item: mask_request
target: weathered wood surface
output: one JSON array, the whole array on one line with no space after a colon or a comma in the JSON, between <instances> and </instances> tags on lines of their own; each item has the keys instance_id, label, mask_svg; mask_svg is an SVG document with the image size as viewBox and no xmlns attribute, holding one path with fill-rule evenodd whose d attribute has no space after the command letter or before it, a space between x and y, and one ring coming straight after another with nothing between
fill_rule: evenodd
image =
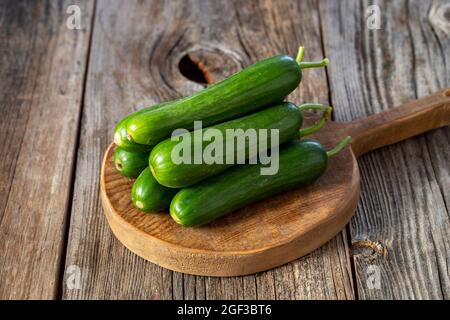
<instances>
[{"instance_id":1,"label":"weathered wood surface","mask_svg":"<svg viewBox=\"0 0 450 320\"><path fill-rule=\"evenodd\" d=\"M308 49L306 58L322 58L322 52L318 12L315 1L293 3L273 2L170 1L124 2L98 1L97 8L87 82L74 194L74 198L66 264L79 266L82 273L81 290L64 290L64 298L239 298L353 298L347 243L342 234L315 253L285 266L253 276L228 278L205 278L174 273L142 260L127 250L114 238L104 218L98 194L100 159L112 138L114 124L127 113L144 105L189 94L202 87L182 77L177 64L185 54L192 51L191 60L206 59L203 67L207 72L207 78L218 80L252 62L280 52L295 54L298 44L304 44ZM327 83L324 70L309 70L304 72L304 85L290 97L298 103L308 100L328 102ZM216 68L218 56L226 56L219 60L227 72ZM308 19L308 24L301 23L302 19Z\"/></svg>"},{"instance_id":2,"label":"weathered wood surface","mask_svg":"<svg viewBox=\"0 0 450 320\"><path fill-rule=\"evenodd\" d=\"M61 263L64 259L66 227L71 198L71 192L76 140L81 106L84 73L88 54L92 2L62 1L57 3L53 1L1 1L0 6L0 48L1 53L0 72L0 105L2 115L0 119L0 223L0 298L57 298ZM82 30L71 30L66 27L65 11L69 4L77 4L83 9Z\"/></svg>"},{"instance_id":3,"label":"weathered wood surface","mask_svg":"<svg viewBox=\"0 0 450 320\"><path fill-rule=\"evenodd\" d=\"M358 211L350 224L350 230L358 297L362 299L408 299L412 298L445 299L450 298L450 252L449 193L450 129L447 127L371 153L359 159L362 181L362 194ZM399 1L378 3L382 13L382 30L370 30L365 27L364 13L370 1L320 2L320 8L325 52L333 62L328 70L332 102L336 108L335 117L339 120L351 120L379 112L403 102L427 95L450 85L449 59L450 49L450 6L448 1ZM379 290L370 279L379 272L380 277Z\"/></svg>"},{"instance_id":4,"label":"weathered wood surface","mask_svg":"<svg viewBox=\"0 0 450 320\"><path fill-rule=\"evenodd\" d=\"M55 298L62 292L64 298L125 298L200 299L231 298L270 299L309 298L343 299L404 298L449 298L449 219L450 183L449 172L450 128L440 129L402 143L373 152L360 159L362 178L362 196L358 211L349 228L327 244L304 258L273 270L245 277L219 278L192 276L169 271L144 261L128 251L112 236L102 212L99 196L99 172L102 154L111 140L114 125L122 116L142 106L188 94L203 86L183 78L178 69L178 61L186 54L205 71L207 80L216 81L252 62L280 51L294 55L299 43L307 47L306 58L330 57L332 62L327 72L316 70L305 72L303 85L289 98L298 103L310 100L334 103L336 120L351 120L375 113L411 99L426 95L450 84L450 9L447 0L376 2L381 8L382 30L366 29L365 11L371 1L166 1L100 1L94 14L94 1L29 2L25 1L3 1L0 5L1 47L0 80L1 131L0 194L0 298ZM66 6L76 3L82 8L82 30L66 29ZM81 270L80 290L71 290L65 285L70 273L64 273L73 264ZM370 289L367 284L371 264L380 270L381 289ZM85 64L89 58L89 72L84 83ZM92 48L88 58L89 35L93 35ZM67 257L65 250L65 236L68 236ZM67 217L71 214L69 235ZM72 175L75 166L75 182Z\"/></svg>"}]
</instances>

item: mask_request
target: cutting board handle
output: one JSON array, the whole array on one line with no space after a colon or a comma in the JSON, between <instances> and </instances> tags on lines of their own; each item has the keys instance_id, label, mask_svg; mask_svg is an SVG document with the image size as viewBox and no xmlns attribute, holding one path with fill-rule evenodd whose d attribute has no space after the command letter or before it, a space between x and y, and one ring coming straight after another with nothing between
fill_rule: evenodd
<instances>
[{"instance_id":1,"label":"cutting board handle","mask_svg":"<svg viewBox=\"0 0 450 320\"><path fill-rule=\"evenodd\" d=\"M450 88L448 88L423 98L406 103L390 110L348 123L346 133L352 136L352 148L355 155L358 156L375 149L401 141L439 127L450 125Z\"/></svg>"}]
</instances>

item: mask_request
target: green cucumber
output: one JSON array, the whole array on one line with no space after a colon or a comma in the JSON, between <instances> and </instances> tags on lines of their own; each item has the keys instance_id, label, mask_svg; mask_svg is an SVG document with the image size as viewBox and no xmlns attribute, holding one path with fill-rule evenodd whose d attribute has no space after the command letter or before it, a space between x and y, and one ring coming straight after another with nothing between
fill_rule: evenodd
<instances>
[{"instance_id":1,"label":"green cucumber","mask_svg":"<svg viewBox=\"0 0 450 320\"><path fill-rule=\"evenodd\" d=\"M323 174L327 166L328 158L341 150L349 141L349 136L329 152L325 151L321 144L315 141L307 140L289 142L279 153L279 171L274 175L260 175L261 164L237 166L203 181L196 185L180 190L173 199L170 206L170 214L175 221L184 226L192 226L205 224L238 209L267 197L313 182Z\"/></svg>"},{"instance_id":2,"label":"green cucumber","mask_svg":"<svg viewBox=\"0 0 450 320\"><path fill-rule=\"evenodd\" d=\"M121 175L128 177L135 178L148 166L148 162L149 152L143 153L135 152L131 152L127 151L120 147L116 146L114 154L114 160L115 166Z\"/></svg>"},{"instance_id":3,"label":"green cucumber","mask_svg":"<svg viewBox=\"0 0 450 320\"><path fill-rule=\"evenodd\" d=\"M134 116L138 114L142 113L147 109L142 109L123 118L116 126L114 136L114 143L118 146L125 150L132 152L147 152L151 150L153 146L144 145L133 142L128 139L126 129L128 121Z\"/></svg>"},{"instance_id":4,"label":"green cucumber","mask_svg":"<svg viewBox=\"0 0 450 320\"><path fill-rule=\"evenodd\" d=\"M300 84L302 68L325 66L328 62L327 58L317 62L300 62L301 58L297 61L286 55L279 55L258 62L220 82L192 95L170 103L157 110L151 110L135 116L129 120L126 130L131 141L141 144L154 145L169 137L174 130L182 128L189 130L193 129L195 120L201 120L204 127L236 118L281 101Z\"/></svg>"},{"instance_id":5,"label":"green cucumber","mask_svg":"<svg viewBox=\"0 0 450 320\"><path fill-rule=\"evenodd\" d=\"M142 171L142 172L133 184L131 195L132 202L135 207L144 212L155 212L167 210L173 197L178 191L177 189L173 189L162 186L154 179L148 167Z\"/></svg>"},{"instance_id":6,"label":"green cucumber","mask_svg":"<svg viewBox=\"0 0 450 320\"><path fill-rule=\"evenodd\" d=\"M319 109L324 111L322 118L313 126L300 130L301 135L311 134L319 130L329 118L332 108L319 104L305 104L298 107L290 102L285 102L250 115L200 130L181 135L178 140L166 139L155 146L149 157L149 165L154 177L162 185L173 188L180 188L189 186L218 173L230 167L236 163L238 153L245 155L244 161L251 158L255 159L256 152L264 152L271 147L270 130L278 130L278 145L297 137L303 120L302 110ZM217 130L223 138L221 150L222 154L215 163L203 161L202 154L208 147L213 148L215 141L196 141L199 132L205 136L210 129ZM177 163L173 161L173 155L184 139L188 139L188 144L190 144L191 156L188 163ZM264 134L261 141L259 136L255 137L252 145L249 140L248 129L253 129L258 134L260 129L266 129L268 140L264 139ZM200 157L201 163L194 163L196 152ZM234 131L236 135L230 136L225 133L230 129ZM198 149L194 148L196 143L202 146ZM225 146L234 146L231 150ZM238 145L237 141L242 141ZM232 161L227 161L231 157Z\"/></svg>"},{"instance_id":7,"label":"green cucumber","mask_svg":"<svg viewBox=\"0 0 450 320\"><path fill-rule=\"evenodd\" d=\"M151 145L140 144L130 140L128 134L126 130L129 120L135 116L142 114L150 110L156 110L162 107L168 103L166 101L165 103L161 103L148 107L139 110L135 112L130 114L121 120L116 126L114 134L114 143L118 146L127 151L134 152L148 152L154 147Z\"/></svg>"},{"instance_id":8,"label":"green cucumber","mask_svg":"<svg viewBox=\"0 0 450 320\"><path fill-rule=\"evenodd\" d=\"M245 160L257 156L257 152L265 151L271 147L270 130L278 130L278 145L297 137L303 118L300 109L292 103L286 102L258 112L214 126L203 129L202 134L207 134L209 130L217 130L223 138L220 160L215 163L205 163L204 159L199 163L194 163L195 153L199 152L200 158L208 145L212 146L217 141L204 141L196 138L200 130L181 135L179 140L166 139L155 146L149 157L149 165L153 175L159 183L167 187L180 188L194 184L208 177L216 174L230 167L236 162L238 153L245 155ZM189 163L173 163L173 155L183 142L187 138L190 145L191 155ZM266 129L268 140L253 136L254 142L251 146L248 129L255 129L257 135L260 129ZM237 134L233 136L227 135L226 131L231 129ZM202 148L196 149L194 143L201 144ZM226 149L230 144L235 147ZM264 140L264 147L260 142ZM232 161L226 161L231 157ZM241 141L240 145L236 141Z\"/></svg>"}]
</instances>

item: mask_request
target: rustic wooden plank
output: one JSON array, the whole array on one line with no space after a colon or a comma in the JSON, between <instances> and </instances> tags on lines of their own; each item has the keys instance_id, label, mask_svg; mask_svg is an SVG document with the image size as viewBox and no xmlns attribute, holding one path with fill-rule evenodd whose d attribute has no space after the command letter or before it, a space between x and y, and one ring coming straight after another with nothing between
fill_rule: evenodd
<instances>
[{"instance_id":1,"label":"rustic wooden plank","mask_svg":"<svg viewBox=\"0 0 450 320\"><path fill-rule=\"evenodd\" d=\"M101 158L106 146L111 142L115 125L122 117L136 108L155 103L161 95L167 94L166 86L162 81L159 74L152 74L148 72L153 52L161 39L160 34L164 29L155 25L155 19L162 14L164 7L163 2L111 1L97 1L91 52L89 63L79 147L69 236L66 261L66 269L73 264L80 269L81 276L80 289L73 289L63 286L63 298L102 298L171 299L173 290L179 292L182 285L173 282L180 279L172 277L172 272L147 262L131 253L116 240L109 229L103 215L99 197L99 179ZM152 79L153 75L157 77L159 85ZM65 280L69 277L67 272Z\"/></svg>"},{"instance_id":2,"label":"rustic wooden plank","mask_svg":"<svg viewBox=\"0 0 450 320\"><path fill-rule=\"evenodd\" d=\"M57 297L60 267L65 245L64 241L72 181L72 177L85 69L88 52L93 1L42 1L38 2L22 1L1 1L0 6L0 49L2 58L0 64L0 106L2 113L0 120L0 134L2 141L0 148L0 299L48 299ZM66 8L73 3L81 8L81 30L66 28Z\"/></svg>"},{"instance_id":3,"label":"rustic wooden plank","mask_svg":"<svg viewBox=\"0 0 450 320\"><path fill-rule=\"evenodd\" d=\"M296 275L296 281L300 280L305 281L296 286L295 299L301 299L305 298L312 299L355 299L353 289L352 280L347 280L352 277L351 268L348 264L350 259L347 245L348 243L345 230L340 235L331 240L326 244L303 259L302 263L294 266L294 272ZM319 273L315 270L326 270ZM348 268L342 268L345 264Z\"/></svg>"},{"instance_id":4,"label":"rustic wooden plank","mask_svg":"<svg viewBox=\"0 0 450 320\"><path fill-rule=\"evenodd\" d=\"M232 2L212 1L143 1L98 1L93 37L93 46L89 67L78 157L66 266L75 265L81 269L81 290L64 289L63 298L172 298L176 299L255 298L353 298L349 261L346 241L341 234L320 250L320 257L311 255L278 269L247 277L211 278L177 274L140 259L123 247L112 235L103 216L99 196L99 176L101 156L112 139L114 125L123 116L139 107L189 94L201 88L203 84L190 81L182 76L178 68L179 61L187 54L192 62L199 64L207 80L216 81L259 59L282 52L294 55L300 43L307 47L306 58L315 59L323 57L316 1L281 2L261 1ZM328 91L325 70L308 70L304 75L304 84L290 98L299 104L306 100L328 102Z\"/></svg>"},{"instance_id":5,"label":"rustic wooden plank","mask_svg":"<svg viewBox=\"0 0 450 320\"><path fill-rule=\"evenodd\" d=\"M447 127L371 153L359 159L362 179L362 195L357 214L349 225L355 264L358 296L362 299L417 298L448 299L450 294L449 266L450 254L450 229L448 205L450 148L450 131ZM321 20L324 33L324 47L332 62L329 69L331 96L336 108L336 119L346 121L376 113L412 99L426 95L450 84L449 62L450 38L450 7L446 1L415 1L375 2L381 9L381 30L368 30L365 15L367 7L374 1L347 1L343 2L327 1L320 3ZM378 273L380 277L380 288L374 280Z\"/></svg>"},{"instance_id":6,"label":"rustic wooden plank","mask_svg":"<svg viewBox=\"0 0 450 320\"><path fill-rule=\"evenodd\" d=\"M247 50L254 61L273 54L284 52L295 54L298 43L303 45L307 48L305 59L317 59L323 56L318 9L316 1L278 2L258 2L248 1L244 3L240 2L236 12L238 20L240 42ZM288 265L268 271L257 276L257 290L258 298L265 299L287 299L291 298L300 299L350 299L354 297L348 256L341 259L342 255L338 256L336 249L340 248L339 252L347 252L347 243L341 239L344 235L340 234L317 251L321 252L320 258L314 258L315 252ZM328 87L325 73L323 69L304 71L301 86L288 97L292 102L301 103L307 101L313 101L328 103ZM253 48L259 43L264 43L261 50L271 50L262 56ZM334 268L330 268L329 262ZM339 268L339 272L334 271Z\"/></svg>"}]
</instances>

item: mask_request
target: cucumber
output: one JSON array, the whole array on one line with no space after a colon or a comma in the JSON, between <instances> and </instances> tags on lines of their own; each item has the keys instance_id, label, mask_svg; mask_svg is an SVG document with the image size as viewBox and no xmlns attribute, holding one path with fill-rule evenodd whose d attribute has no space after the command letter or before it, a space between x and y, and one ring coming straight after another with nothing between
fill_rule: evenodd
<instances>
[{"instance_id":1,"label":"cucumber","mask_svg":"<svg viewBox=\"0 0 450 320\"><path fill-rule=\"evenodd\" d=\"M341 150L350 141L348 137L331 151L326 152L320 143L308 140L290 142L279 152L279 169L277 174L269 176L260 175L261 164L237 166L203 181L196 185L180 190L173 199L170 206L170 214L175 221L184 226L192 226L205 224L231 212L262 199L312 182L319 178L324 172L327 166L328 157L332 156Z\"/></svg>"},{"instance_id":2,"label":"cucumber","mask_svg":"<svg viewBox=\"0 0 450 320\"><path fill-rule=\"evenodd\" d=\"M178 191L177 189L173 189L162 186L155 180L151 173L149 168L147 167L142 172L133 184L131 195L132 202L135 207L144 212L155 212L167 210L173 197Z\"/></svg>"},{"instance_id":3,"label":"cucumber","mask_svg":"<svg viewBox=\"0 0 450 320\"><path fill-rule=\"evenodd\" d=\"M220 163L215 163L207 164L202 160L202 164L195 164L193 160L195 151L194 144L195 137L198 131L188 133L181 136L182 139L189 139L191 147L191 159L190 163L185 163L177 164L172 161L172 154L175 150L173 149L183 142L167 139L157 144L150 154L149 161L150 168L154 176L159 183L165 186L175 188L185 187L196 183L208 177L216 174L232 166L236 161L238 152L246 155L244 160L256 156L261 146L261 142L259 138L255 141L254 150L250 150L250 141L246 140L246 130L251 129L255 129L257 133L259 129L267 129L268 141L264 140L264 151L271 147L270 130L277 129L279 134L279 145L297 136L303 120L302 114L298 107L292 103L286 102L269 108L262 111L211 127L203 129L203 133L207 132L211 129L219 130L223 138L223 146L233 145L233 151L228 148L224 148ZM214 141L196 141L197 145L201 143L200 156L202 156L201 152L209 145L213 145ZM236 132L236 136L231 137L225 134L228 129L243 129ZM233 163L227 162L228 157L232 155ZM242 141L239 145L235 142Z\"/></svg>"},{"instance_id":4,"label":"cucumber","mask_svg":"<svg viewBox=\"0 0 450 320\"><path fill-rule=\"evenodd\" d=\"M145 111L145 109L142 109L123 118L116 126L114 136L114 142L117 146L122 148L124 150L132 152L149 152L152 148L152 146L144 145L133 142L128 139L126 129L128 121L134 116L141 113Z\"/></svg>"},{"instance_id":5,"label":"cucumber","mask_svg":"<svg viewBox=\"0 0 450 320\"><path fill-rule=\"evenodd\" d=\"M114 153L114 160L115 166L121 175L128 177L134 178L138 176L148 165L148 160L149 154L148 152L144 153L132 152L127 151L122 148L117 146Z\"/></svg>"},{"instance_id":6,"label":"cucumber","mask_svg":"<svg viewBox=\"0 0 450 320\"><path fill-rule=\"evenodd\" d=\"M130 114L121 120L116 126L114 134L114 143L118 146L127 151L134 152L149 152L153 147L152 145L148 145L136 143L130 140L126 130L127 126L129 120L135 116L146 112L150 110L157 110L168 103L161 103L151 106L152 107L147 107Z\"/></svg>"},{"instance_id":7,"label":"cucumber","mask_svg":"<svg viewBox=\"0 0 450 320\"><path fill-rule=\"evenodd\" d=\"M325 66L328 62L327 58L318 62L310 63L297 61L286 55L279 55L258 62L226 79L190 96L168 104L157 110L151 110L135 116L128 122L126 131L133 142L141 144L154 145L169 137L175 129L184 128L190 131L194 126L194 120L201 120L204 127L236 118L281 101L298 86L301 80L301 68Z\"/></svg>"}]
</instances>

